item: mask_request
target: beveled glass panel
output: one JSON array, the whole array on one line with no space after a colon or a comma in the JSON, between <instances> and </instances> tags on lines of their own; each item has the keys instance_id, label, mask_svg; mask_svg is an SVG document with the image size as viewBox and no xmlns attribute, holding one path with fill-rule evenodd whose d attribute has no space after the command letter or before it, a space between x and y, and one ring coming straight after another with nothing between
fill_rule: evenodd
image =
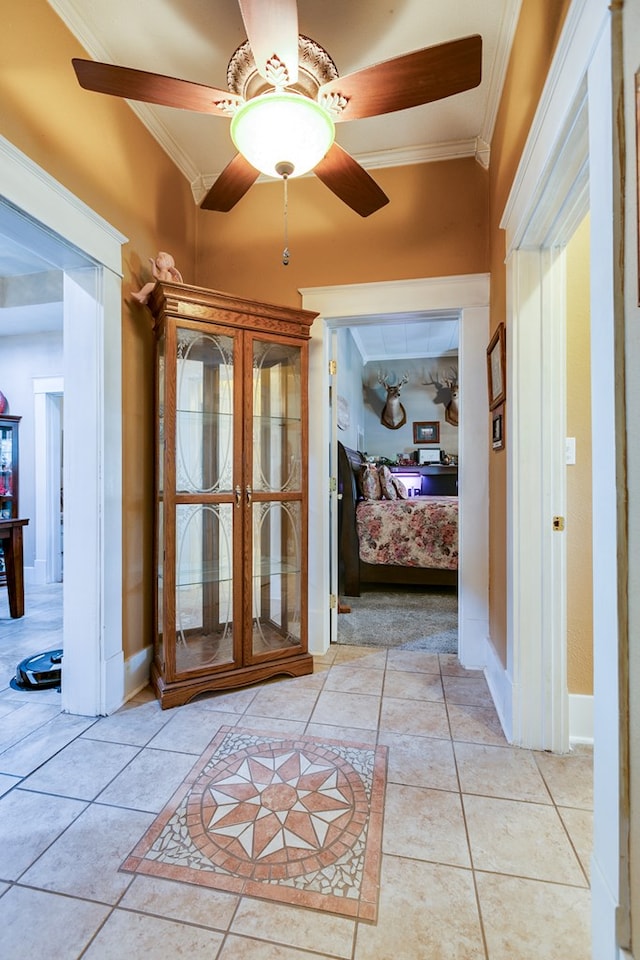
<instances>
[{"instance_id":1,"label":"beveled glass panel","mask_svg":"<svg viewBox=\"0 0 640 960\"><path fill-rule=\"evenodd\" d=\"M253 340L253 488L258 491L297 491L301 490L302 464L302 439L301 426L302 404L301 377L301 352L299 346Z\"/></svg>"},{"instance_id":2,"label":"beveled glass panel","mask_svg":"<svg viewBox=\"0 0 640 960\"><path fill-rule=\"evenodd\" d=\"M177 379L176 448L176 488L179 492L198 493L203 492L210 493L229 492L232 488L233 466L233 339L229 336L211 334L179 328L177 344Z\"/></svg>"},{"instance_id":3,"label":"beveled glass panel","mask_svg":"<svg viewBox=\"0 0 640 960\"><path fill-rule=\"evenodd\" d=\"M180 673L233 662L233 591L232 572L233 508L231 504L179 504L176 508L176 670Z\"/></svg>"},{"instance_id":4,"label":"beveled glass panel","mask_svg":"<svg viewBox=\"0 0 640 960\"><path fill-rule=\"evenodd\" d=\"M158 444L156 453L157 457L157 491L161 494L164 488L164 464L165 442L165 359L166 339L164 333L159 337L158 344L157 394L158 424Z\"/></svg>"},{"instance_id":5,"label":"beveled glass panel","mask_svg":"<svg viewBox=\"0 0 640 960\"><path fill-rule=\"evenodd\" d=\"M300 540L301 504L297 501L291 503L277 502L254 502L252 508L253 553L252 560L252 647L254 655L279 649L301 646L301 545Z\"/></svg>"},{"instance_id":6,"label":"beveled glass panel","mask_svg":"<svg viewBox=\"0 0 640 960\"><path fill-rule=\"evenodd\" d=\"M157 549L158 553L157 560L157 622L156 655L164 670L165 655L164 648L164 504L160 498L157 509Z\"/></svg>"}]
</instances>

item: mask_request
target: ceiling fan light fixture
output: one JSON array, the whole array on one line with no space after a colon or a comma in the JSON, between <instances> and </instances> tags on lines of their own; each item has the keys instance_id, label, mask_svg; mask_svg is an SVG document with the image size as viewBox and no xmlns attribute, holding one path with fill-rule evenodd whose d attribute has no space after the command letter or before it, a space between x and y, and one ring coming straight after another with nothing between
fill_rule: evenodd
<instances>
[{"instance_id":1,"label":"ceiling fan light fixture","mask_svg":"<svg viewBox=\"0 0 640 960\"><path fill-rule=\"evenodd\" d=\"M278 167L284 164L290 165L294 168L288 176L297 177L311 171L325 156L334 142L335 134L334 122L328 112L317 102L296 93L276 91L253 98L242 105L234 115L231 124L231 136L237 149L253 167L269 177L281 178Z\"/></svg>"}]
</instances>

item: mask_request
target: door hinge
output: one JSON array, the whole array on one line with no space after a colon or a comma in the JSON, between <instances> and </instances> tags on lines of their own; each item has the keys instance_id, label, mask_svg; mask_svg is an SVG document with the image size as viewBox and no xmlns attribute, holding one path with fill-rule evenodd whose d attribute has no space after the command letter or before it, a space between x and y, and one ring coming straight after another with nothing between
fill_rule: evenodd
<instances>
[{"instance_id":1,"label":"door hinge","mask_svg":"<svg viewBox=\"0 0 640 960\"><path fill-rule=\"evenodd\" d=\"M332 593L331 595L330 593L330 609L335 609L337 605L337 599L336 595Z\"/></svg>"},{"instance_id":2,"label":"door hinge","mask_svg":"<svg viewBox=\"0 0 640 960\"><path fill-rule=\"evenodd\" d=\"M331 493L335 493L337 489L337 480L335 476L331 476L329 479L329 489Z\"/></svg>"},{"instance_id":3,"label":"door hinge","mask_svg":"<svg viewBox=\"0 0 640 960\"><path fill-rule=\"evenodd\" d=\"M565 528L565 518L562 516L553 516L553 531L563 531Z\"/></svg>"},{"instance_id":4,"label":"door hinge","mask_svg":"<svg viewBox=\"0 0 640 960\"><path fill-rule=\"evenodd\" d=\"M333 359L329 361L329 375L336 375L337 371L337 360Z\"/></svg>"}]
</instances>

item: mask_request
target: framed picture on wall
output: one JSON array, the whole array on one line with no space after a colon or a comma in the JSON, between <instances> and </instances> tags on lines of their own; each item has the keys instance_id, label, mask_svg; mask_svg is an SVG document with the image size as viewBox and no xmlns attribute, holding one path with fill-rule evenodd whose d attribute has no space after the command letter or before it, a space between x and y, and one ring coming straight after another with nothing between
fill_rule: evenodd
<instances>
[{"instance_id":1,"label":"framed picture on wall","mask_svg":"<svg viewBox=\"0 0 640 960\"><path fill-rule=\"evenodd\" d=\"M489 405L491 411L506 400L506 363L505 340L505 330L504 323L500 323L493 336L487 349L487 362Z\"/></svg>"},{"instance_id":2,"label":"framed picture on wall","mask_svg":"<svg viewBox=\"0 0 640 960\"><path fill-rule=\"evenodd\" d=\"M414 444L435 444L439 443L439 432L440 426L439 421L424 421L422 422L413 422L413 440Z\"/></svg>"},{"instance_id":3,"label":"framed picture on wall","mask_svg":"<svg viewBox=\"0 0 640 960\"><path fill-rule=\"evenodd\" d=\"M504 449L505 444L504 429L504 407L501 405L492 411L492 449L497 450Z\"/></svg>"}]
</instances>

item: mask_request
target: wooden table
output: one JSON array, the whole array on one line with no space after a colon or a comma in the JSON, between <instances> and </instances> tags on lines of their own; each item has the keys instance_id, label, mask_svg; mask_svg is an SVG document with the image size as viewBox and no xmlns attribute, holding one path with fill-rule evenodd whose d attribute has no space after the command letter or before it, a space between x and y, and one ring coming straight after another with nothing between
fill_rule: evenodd
<instances>
[{"instance_id":1,"label":"wooden table","mask_svg":"<svg viewBox=\"0 0 640 960\"><path fill-rule=\"evenodd\" d=\"M4 553L9 603L10 617L19 618L24 615L24 587L23 564L23 535L22 528L29 523L29 519L12 519L8 520L0 520L0 539Z\"/></svg>"}]
</instances>

